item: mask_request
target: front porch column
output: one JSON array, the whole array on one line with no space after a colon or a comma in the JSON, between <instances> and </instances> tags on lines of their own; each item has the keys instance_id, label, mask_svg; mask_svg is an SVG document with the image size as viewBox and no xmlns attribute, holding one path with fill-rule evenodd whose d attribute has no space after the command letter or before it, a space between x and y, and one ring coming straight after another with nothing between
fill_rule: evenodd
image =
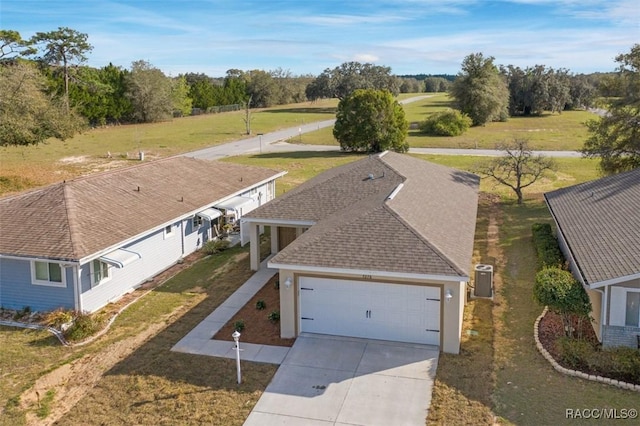
<instances>
[{"instance_id":1,"label":"front porch column","mask_svg":"<svg viewBox=\"0 0 640 426\"><path fill-rule=\"evenodd\" d=\"M254 223L249 223L249 231L250 253L250 266L251 270L258 271L260 264L260 246L259 229L259 225Z\"/></svg>"},{"instance_id":2,"label":"front porch column","mask_svg":"<svg viewBox=\"0 0 640 426\"><path fill-rule=\"evenodd\" d=\"M271 225L271 231L270 235L271 241L271 254L274 255L278 253L279 242L278 233L278 226L274 225Z\"/></svg>"}]
</instances>

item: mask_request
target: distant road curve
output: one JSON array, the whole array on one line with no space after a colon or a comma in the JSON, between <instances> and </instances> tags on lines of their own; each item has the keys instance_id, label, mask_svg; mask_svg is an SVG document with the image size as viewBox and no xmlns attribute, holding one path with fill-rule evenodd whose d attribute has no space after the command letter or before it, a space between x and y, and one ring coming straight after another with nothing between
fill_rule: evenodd
<instances>
[{"instance_id":1,"label":"distant road curve","mask_svg":"<svg viewBox=\"0 0 640 426\"><path fill-rule=\"evenodd\" d=\"M301 125L301 126L284 129L231 142L182 154L184 156L209 160L216 160L224 157L271 152L314 151L338 151L339 147L332 145L316 145L294 144L285 142L303 134L311 132L334 125L336 119L330 119ZM503 151L482 149L416 148L411 148L410 153L441 155L497 156L503 155ZM574 158L580 158L582 153L575 151L535 151L535 153L551 157ZM402 104L411 103L434 95L422 95L398 101Z\"/></svg>"}]
</instances>

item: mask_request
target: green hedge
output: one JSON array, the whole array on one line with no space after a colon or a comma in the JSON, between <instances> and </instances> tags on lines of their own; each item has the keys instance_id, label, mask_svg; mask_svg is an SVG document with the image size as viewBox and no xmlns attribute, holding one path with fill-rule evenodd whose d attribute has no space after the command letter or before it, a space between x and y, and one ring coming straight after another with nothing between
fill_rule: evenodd
<instances>
[{"instance_id":1,"label":"green hedge","mask_svg":"<svg viewBox=\"0 0 640 426\"><path fill-rule=\"evenodd\" d=\"M553 233L551 225L547 223L537 223L532 226L533 242L536 249L539 267L539 268L550 267L557 267L562 268L565 263L565 259L559 247L558 242Z\"/></svg>"},{"instance_id":2,"label":"green hedge","mask_svg":"<svg viewBox=\"0 0 640 426\"><path fill-rule=\"evenodd\" d=\"M565 338L559 338L556 343L560 356L561 363L573 369L587 371L601 376L636 384L640 384L640 352L636 349L625 347L619 347L607 349L599 349L595 347L587 341Z\"/></svg>"}]
</instances>

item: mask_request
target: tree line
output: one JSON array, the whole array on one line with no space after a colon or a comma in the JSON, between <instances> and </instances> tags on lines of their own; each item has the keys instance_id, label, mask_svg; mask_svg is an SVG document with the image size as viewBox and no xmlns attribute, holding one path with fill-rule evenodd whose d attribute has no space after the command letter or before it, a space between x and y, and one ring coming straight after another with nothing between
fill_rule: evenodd
<instances>
[{"instance_id":1,"label":"tree line","mask_svg":"<svg viewBox=\"0 0 640 426\"><path fill-rule=\"evenodd\" d=\"M193 73L170 77L147 61L134 61L129 70L112 64L99 68L90 67L85 64L92 47L86 34L64 27L53 31L37 33L27 41L16 31L0 29L0 146L37 144L51 137L62 139L70 137L88 124L94 126L116 123L151 122L165 120L178 116L232 109L248 109L329 98L344 100L358 90L388 92L392 97L359 94L360 100L349 105L364 105L373 114L372 105L389 107L388 118L398 114L397 107L389 100L400 93L449 92L458 112L433 117L433 122L423 127L444 134L463 131L470 125L480 126L492 121L505 121L511 116L556 113L569 109L593 107L597 99L605 98L606 117L588 123L591 135L585 146L585 155L606 158L606 170L637 167L640 155L637 126L638 108L638 45L616 59L620 66L616 73L583 75L539 65L522 68L510 65L498 67L492 58L476 52L464 58L458 76L434 75L394 76L390 67L348 61L332 69L327 68L319 75L296 75L280 68L270 71L229 69L223 78ZM402 135L407 135L401 120L393 119L389 123L401 126L402 130L378 128L375 135L395 135L393 146L406 150ZM369 141L358 141L356 150L368 150L368 142L383 148L377 137ZM337 115L347 116L345 106Z\"/></svg>"}]
</instances>

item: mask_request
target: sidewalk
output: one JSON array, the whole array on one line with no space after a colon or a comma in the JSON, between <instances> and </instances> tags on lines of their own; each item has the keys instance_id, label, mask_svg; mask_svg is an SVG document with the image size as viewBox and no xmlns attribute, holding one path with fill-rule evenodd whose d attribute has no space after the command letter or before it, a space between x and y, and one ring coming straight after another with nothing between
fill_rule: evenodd
<instances>
[{"instance_id":1,"label":"sidewalk","mask_svg":"<svg viewBox=\"0 0 640 426\"><path fill-rule=\"evenodd\" d=\"M214 340L212 338L275 274L277 270L266 268L266 261L263 261L260 269L239 288L224 302L176 344L171 350L177 352L220 357L236 359L235 343L230 341ZM244 343L241 336L240 340L241 360L276 364L280 365L291 348L285 347Z\"/></svg>"}]
</instances>

